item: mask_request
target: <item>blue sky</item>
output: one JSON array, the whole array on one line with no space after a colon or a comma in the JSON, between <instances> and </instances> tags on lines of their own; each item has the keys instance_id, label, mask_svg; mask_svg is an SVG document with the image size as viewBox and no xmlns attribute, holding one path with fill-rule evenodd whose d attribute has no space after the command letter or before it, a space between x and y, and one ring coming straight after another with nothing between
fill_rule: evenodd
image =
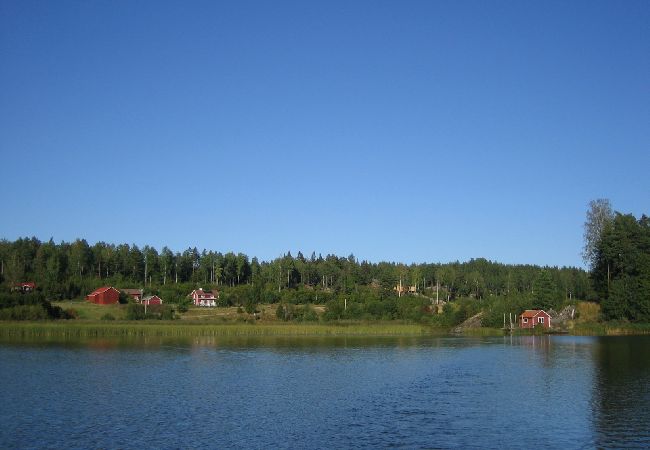
<instances>
[{"instance_id":1,"label":"blue sky","mask_svg":"<svg viewBox=\"0 0 650 450\"><path fill-rule=\"evenodd\" d=\"M582 227L589 200L609 197L617 211L638 215L650 212L650 2L394 1L259 2L171 1L0 1L0 239L34 235L41 239L123 242L182 250L192 246L271 259L288 251L356 256L370 261L443 262L481 257L501 262L581 266Z\"/></svg>"}]
</instances>

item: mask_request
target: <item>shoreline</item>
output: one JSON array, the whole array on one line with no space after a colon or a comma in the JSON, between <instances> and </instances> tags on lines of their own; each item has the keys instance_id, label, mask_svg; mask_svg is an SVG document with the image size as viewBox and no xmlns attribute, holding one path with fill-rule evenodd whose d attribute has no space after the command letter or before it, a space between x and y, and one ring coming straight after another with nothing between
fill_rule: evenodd
<instances>
[{"instance_id":1,"label":"shoreline","mask_svg":"<svg viewBox=\"0 0 650 450\"><path fill-rule=\"evenodd\" d=\"M108 323L104 321L70 322L45 322L28 321L24 322L0 322L0 337L30 338L49 337L191 337L211 336L218 337L255 336L298 337L357 336L361 337L402 336L449 336L462 337L497 336L508 335L503 329L489 328L470 328L461 333L454 333L449 329L432 327L428 325L384 322L380 323L331 323L327 324L313 323L202 323L147 321L119 321ZM568 330L552 330L544 333L515 330L514 336L543 335L604 336L643 335L650 334L650 324L590 323L577 325Z\"/></svg>"},{"instance_id":2,"label":"shoreline","mask_svg":"<svg viewBox=\"0 0 650 450\"><path fill-rule=\"evenodd\" d=\"M288 337L317 336L422 336L444 334L446 330L438 330L423 325L413 324L390 323L370 324L244 324L240 323L224 324L161 322L121 322L109 323L92 321L83 323L31 322L0 322L0 337L137 337L158 336L162 337L241 336L284 336Z\"/></svg>"}]
</instances>

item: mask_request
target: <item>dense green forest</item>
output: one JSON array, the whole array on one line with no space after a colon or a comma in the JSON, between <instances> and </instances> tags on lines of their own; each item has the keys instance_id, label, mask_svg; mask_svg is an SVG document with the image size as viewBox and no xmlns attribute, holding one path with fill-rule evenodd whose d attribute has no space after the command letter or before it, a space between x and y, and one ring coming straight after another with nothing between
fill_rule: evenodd
<instances>
[{"instance_id":1,"label":"dense green forest","mask_svg":"<svg viewBox=\"0 0 650 450\"><path fill-rule=\"evenodd\" d=\"M22 238L15 241L0 241L1 280L6 291L18 282L35 281L40 292L47 300L78 299L99 286L137 287L162 296L166 302L184 304L188 293L196 287L219 290L221 305L241 305L252 311L256 303L280 303L283 317L289 319L313 316L308 309L296 307L292 305L327 304L326 319L350 318L418 320L433 313L433 304L464 299L465 308L448 321L457 322L476 310L476 306L497 298L515 301L525 306L537 302L540 307L550 308L569 298L586 298L591 294L588 274L582 269L499 264L481 258L462 263L405 265L396 263L359 261L352 255L347 257L312 255L306 259L300 251L295 257L289 253L267 263L243 254L225 253L189 248L183 252L173 252L165 247L159 252L151 246L117 245L100 242L91 246L83 238L71 243L42 242L35 238Z\"/></svg>"},{"instance_id":2,"label":"dense green forest","mask_svg":"<svg viewBox=\"0 0 650 450\"><path fill-rule=\"evenodd\" d=\"M596 248L596 256L592 268L592 278L597 297L600 301L604 318L609 319L650 322L650 219L644 215L638 221L634 216L617 213L606 222Z\"/></svg>"},{"instance_id":3,"label":"dense green forest","mask_svg":"<svg viewBox=\"0 0 650 450\"><path fill-rule=\"evenodd\" d=\"M278 314L288 319L314 317L307 308L299 308L294 305L323 304L327 306L325 319L343 319L347 318L420 320L429 316L440 315L440 320L453 324L480 310L486 312L483 322L496 327L505 312L518 312L526 308L554 309L576 299L600 301L605 319L650 320L650 219L612 213L608 200L598 200L590 204L585 225L585 260L591 268L590 272L574 267L548 267L502 264L481 258L463 262L410 264L360 261L354 256L286 254L271 261L261 261L241 253L226 253L190 248L177 253L164 246L159 252L155 247L100 242L90 245L83 238L72 242L42 242L34 237L0 241L0 292L7 297L17 282L34 281L37 286L37 294L46 301L80 298L99 286L110 285L120 288L143 288L145 292L158 294L168 303L183 305L188 302L187 294L196 287L219 290L221 305L241 305L251 312L258 303L279 303ZM435 304L456 304L439 314Z\"/></svg>"}]
</instances>

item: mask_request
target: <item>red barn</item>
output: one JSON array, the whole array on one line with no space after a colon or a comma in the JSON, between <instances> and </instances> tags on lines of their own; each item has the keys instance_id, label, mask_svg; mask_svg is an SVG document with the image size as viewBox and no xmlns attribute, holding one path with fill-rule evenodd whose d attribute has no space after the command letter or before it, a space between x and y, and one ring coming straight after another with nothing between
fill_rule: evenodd
<instances>
[{"instance_id":1,"label":"red barn","mask_svg":"<svg viewBox=\"0 0 650 450\"><path fill-rule=\"evenodd\" d=\"M533 328L538 325L544 328L551 328L551 318L549 314L542 310L526 310L520 315L519 324L520 328Z\"/></svg>"},{"instance_id":2,"label":"red barn","mask_svg":"<svg viewBox=\"0 0 650 450\"><path fill-rule=\"evenodd\" d=\"M112 287L106 286L97 289L91 293L87 295L86 300L96 304L100 304L104 305L109 304L115 304L119 303L119 291Z\"/></svg>"},{"instance_id":3,"label":"red barn","mask_svg":"<svg viewBox=\"0 0 650 450\"><path fill-rule=\"evenodd\" d=\"M156 295L145 297L144 297L141 302L142 304L149 305L161 305L163 302L161 298Z\"/></svg>"}]
</instances>

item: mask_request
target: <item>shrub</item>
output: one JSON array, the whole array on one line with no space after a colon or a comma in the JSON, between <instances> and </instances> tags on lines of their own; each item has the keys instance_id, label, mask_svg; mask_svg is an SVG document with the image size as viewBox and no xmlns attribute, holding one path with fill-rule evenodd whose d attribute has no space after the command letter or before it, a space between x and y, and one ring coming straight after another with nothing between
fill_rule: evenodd
<instances>
[{"instance_id":1,"label":"shrub","mask_svg":"<svg viewBox=\"0 0 650 450\"><path fill-rule=\"evenodd\" d=\"M134 303L130 303L127 307L126 318L128 320L141 320L145 319L145 312L144 305Z\"/></svg>"},{"instance_id":2,"label":"shrub","mask_svg":"<svg viewBox=\"0 0 650 450\"><path fill-rule=\"evenodd\" d=\"M68 308L64 310L65 319L77 319L79 318L79 314L77 310L73 308Z\"/></svg>"}]
</instances>

